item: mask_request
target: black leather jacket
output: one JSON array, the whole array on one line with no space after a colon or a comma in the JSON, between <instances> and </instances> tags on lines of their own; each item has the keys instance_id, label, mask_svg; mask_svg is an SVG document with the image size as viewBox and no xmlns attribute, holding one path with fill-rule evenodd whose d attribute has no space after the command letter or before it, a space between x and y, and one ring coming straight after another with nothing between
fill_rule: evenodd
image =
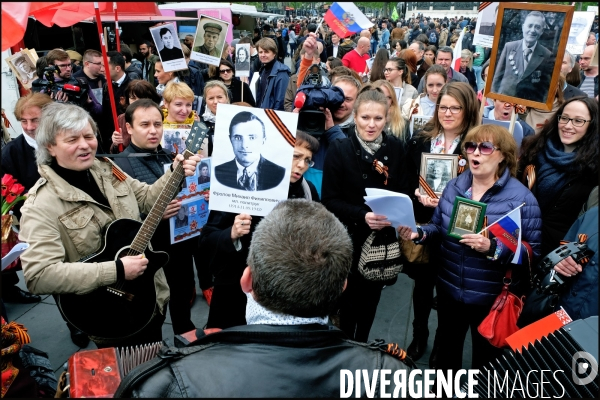
<instances>
[{"instance_id":1,"label":"black leather jacket","mask_svg":"<svg viewBox=\"0 0 600 400\"><path fill-rule=\"evenodd\" d=\"M124 396L151 398L174 397L273 397L277 398L300 397L340 397L340 370L345 369L352 371L367 369L371 378L374 369L390 369L392 374L385 377L391 381L386 388L386 393L394 393L393 373L400 369L411 370L406 364L380 349L385 346L382 341L365 344L352 341L338 328L316 325L285 326L255 325L234 327L203 337L181 350L189 354L173 361L133 386L133 390L119 393ZM380 397L380 379L377 375L375 397ZM365 387L361 384L361 395L365 394Z\"/></svg>"}]
</instances>

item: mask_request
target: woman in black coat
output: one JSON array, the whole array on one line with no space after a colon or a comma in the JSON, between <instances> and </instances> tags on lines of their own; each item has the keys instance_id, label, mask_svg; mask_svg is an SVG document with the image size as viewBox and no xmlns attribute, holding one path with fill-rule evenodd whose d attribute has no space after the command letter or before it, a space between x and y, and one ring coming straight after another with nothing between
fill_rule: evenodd
<instances>
[{"instance_id":1,"label":"woman in black coat","mask_svg":"<svg viewBox=\"0 0 600 400\"><path fill-rule=\"evenodd\" d=\"M402 143L395 137L384 133L388 105L386 96L379 91L371 90L360 94L354 105L355 132L345 139L339 139L330 144L324 166L322 191L324 204L347 228L354 245L353 263L346 290L343 295L340 307L341 328L351 339L366 342L374 319L382 288L395 282L396 278L390 281L371 281L364 279L357 269L362 245L373 230L379 230L390 225L385 216L374 214L364 201L365 188L378 188L402 193L406 193L408 188L404 180L403 167L404 152ZM375 161L381 164L380 172L373 166Z\"/></svg>"},{"instance_id":2,"label":"woman in black coat","mask_svg":"<svg viewBox=\"0 0 600 400\"><path fill-rule=\"evenodd\" d=\"M599 142L598 121L598 105L596 100L588 97L574 97L562 104L551 119L545 124L539 134L524 139L521 147L522 155L520 160L518 177L523 178L523 184L528 185L538 201L542 214L542 257L559 246L561 241L577 218L591 191L598 183ZM527 173L526 169L530 164L534 167L535 177L527 182Z\"/></svg>"},{"instance_id":3,"label":"woman in black coat","mask_svg":"<svg viewBox=\"0 0 600 400\"><path fill-rule=\"evenodd\" d=\"M248 84L239 80L235 75L235 69L232 63L227 60L221 59L218 71L218 79L222 81L228 89L231 95L230 99L231 103L242 102L242 101L247 103L254 107L256 106L255 100Z\"/></svg>"},{"instance_id":4,"label":"woman in black coat","mask_svg":"<svg viewBox=\"0 0 600 400\"><path fill-rule=\"evenodd\" d=\"M207 223L203 229L199 244L199 253L204 255L214 277L214 288L206 327L223 329L238 325L245 325L246 294L241 290L240 279L247 265L246 261L253 232L263 217L253 217L245 213L239 214L217 211L211 211ZM303 178L304 174L312 164L312 155L318 151L319 143L315 138L301 131L297 131L288 198L304 198L315 201L319 201L318 193L312 184Z\"/></svg>"}]
</instances>

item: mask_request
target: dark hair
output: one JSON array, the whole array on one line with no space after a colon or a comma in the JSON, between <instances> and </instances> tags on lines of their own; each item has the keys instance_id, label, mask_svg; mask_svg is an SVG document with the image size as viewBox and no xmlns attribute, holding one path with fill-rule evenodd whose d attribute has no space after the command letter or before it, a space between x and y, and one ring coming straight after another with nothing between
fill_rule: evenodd
<instances>
[{"instance_id":1,"label":"dark hair","mask_svg":"<svg viewBox=\"0 0 600 400\"><path fill-rule=\"evenodd\" d=\"M436 28L435 27L435 23L434 22L430 22L429 24L429 28L432 29Z\"/></svg>"},{"instance_id":2,"label":"dark hair","mask_svg":"<svg viewBox=\"0 0 600 400\"><path fill-rule=\"evenodd\" d=\"M410 84L411 82L411 78L409 70L406 62L403 58L397 57L392 58L388 61L395 63L397 68L403 72L402 79L405 82Z\"/></svg>"},{"instance_id":3,"label":"dark hair","mask_svg":"<svg viewBox=\"0 0 600 400\"><path fill-rule=\"evenodd\" d=\"M327 62L329 62L330 69L332 69L343 65L342 61L337 57L336 57L331 56L327 58Z\"/></svg>"},{"instance_id":4,"label":"dark hair","mask_svg":"<svg viewBox=\"0 0 600 400\"><path fill-rule=\"evenodd\" d=\"M158 104L153 101L149 99L140 99L131 104L128 106L125 112L125 121L133 127L133 118L135 111L139 108L147 109L150 108L154 108L159 112L161 116L161 120L164 120L164 115L161 109Z\"/></svg>"},{"instance_id":5,"label":"dark hair","mask_svg":"<svg viewBox=\"0 0 600 400\"><path fill-rule=\"evenodd\" d=\"M296 146L300 146L304 147L313 153L313 155L316 154L319 148L319 142L316 138L305 132L301 130L296 130Z\"/></svg>"},{"instance_id":6,"label":"dark hair","mask_svg":"<svg viewBox=\"0 0 600 400\"><path fill-rule=\"evenodd\" d=\"M46 57L44 56L39 58L38 59L36 62L36 72L38 77L43 77L44 71L45 68L48 67L48 63Z\"/></svg>"},{"instance_id":7,"label":"dark hair","mask_svg":"<svg viewBox=\"0 0 600 400\"><path fill-rule=\"evenodd\" d=\"M241 38L238 42L238 44L250 44L252 48L254 45L251 38L249 36L245 36L247 37Z\"/></svg>"},{"instance_id":8,"label":"dark hair","mask_svg":"<svg viewBox=\"0 0 600 400\"><path fill-rule=\"evenodd\" d=\"M262 120L258 118L255 114L247 111L242 111L234 116L230 123L229 130L229 135L232 136L233 128L237 125L243 123L247 123L253 121L257 121L261 123L263 136L264 138L266 135L265 130L265 126Z\"/></svg>"},{"instance_id":9,"label":"dark hair","mask_svg":"<svg viewBox=\"0 0 600 400\"><path fill-rule=\"evenodd\" d=\"M140 47L142 44L147 46L150 50L150 48L154 48L154 44L151 42L147 40L146 40L140 43Z\"/></svg>"},{"instance_id":10,"label":"dark hair","mask_svg":"<svg viewBox=\"0 0 600 400\"><path fill-rule=\"evenodd\" d=\"M208 168L208 164L205 162L203 160L200 164L198 169L201 170L205 167Z\"/></svg>"},{"instance_id":11,"label":"dark hair","mask_svg":"<svg viewBox=\"0 0 600 400\"><path fill-rule=\"evenodd\" d=\"M108 51L107 54L109 60L109 64L115 66L119 66L124 73L125 69L125 59L122 54L116 51Z\"/></svg>"},{"instance_id":12,"label":"dark hair","mask_svg":"<svg viewBox=\"0 0 600 400\"><path fill-rule=\"evenodd\" d=\"M416 38L416 40L422 42L425 46L429 45L429 40L426 34L421 33L423 34L419 34Z\"/></svg>"},{"instance_id":13,"label":"dark hair","mask_svg":"<svg viewBox=\"0 0 600 400\"><path fill-rule=\"evenodd\" d=\"M325 317L334 310L342 294L352 263L352 242L343 224L320 203L303 199L294 199L281 202L263 219L254 232L247 259L247 264L251 271L253 296L260 305L274 312L301 317Z\"/></svg>"},{"instance_id":14,"label":"dark hair","mask_svg":"<svg viewBox=\"0 0 600 400\"><path fill-rule=\"evenodd\" d=\"M580 67L579 63L575 63L573 66L572 70L566 76L566 82L571 85L577 87L580 85L581 81Z\"/></svg>"},{"instance_id":15,"label":"dark hair","mask_svg":"<svg viewBox=\"0 0 600 400\"><path fill-rule=\"evenodd\" d=\"M384 70L389 59L389 51L385 48L380 48L377 52L372 65L370 77L370 82L374 82L380 79L385 79Z\"/></svg>"},{"instance_id":16,"label":"dark hair","mask_svg":"<svg viewBox=\"0 0 600 400\"><path fill-rule=\"evenodd\" d=\"M418 40L414 40L412 44L417 44L419 48L420 51L425 51L426 45L422 42Z\"/></svg>"},{"instance_id":17,"label":"dark hair","mask_svg":"<svg viewBox=\"0 0 600 400\"><path fill-rule=\"evenodd\" d=\"M53 49L46 54L46 58L48 65L54 65L56 60L57 61L64 61L69 60L70 62L70 57L68 53L65 51L61 49ZM43 76L43 73L42 75L39 76Z\"/></svg>"},{"instance_id":18,"label":"dark hair","mask_svg":"<svg viewBox=\"0 0 600 400\"><path fill-rule=\"evenodd\" d=\"M121 43L121 53L125 59L126 63L130 63L132 61L133 55L133 54L129 46L123 43L122 45Z\"/></svg>"},{"instance_id":19,"label":"dark hair","mask_svg":"<svg viewBox=\"0 0 600 400\"><path fill-rule=\"evenodd\" d=\"M406 40L401 39L400 41L399 39L399 45L400 43L401 50L407 49L408 48L408 44Z\"/></svg>"},{"instance_id":20,"label":"dark hair","mask_svg":"<svg viewBox=\"0 0 600 400\"><path fill-rule=\"evenodd\" d=\"M439 53L442 52L446 53L450 53L451 57L451 61L453 58L453 51L452 47L447 46L443 46L438 49L436 53L436 58L437 58Z\"/></svg>"},{"instance_id":21,"label":"dark hair","mask_svg":"<svg viewBox=\"0 0 600 400\"><path fill-rule=\"evenodd\" d=\"M237 57L239 53L240 52L244 52L246 56L246 58L249 62L250 57L247 49L245 48L247 47L239 47L237 51L236 52L236 60L237 62ZM239 41L238 44L240 43Z\"/></svg>"},{"instance_id":22,"label":"dark hair","mask_svg":"<svg viewBox=\"0 0 600 400\"><path fill-rule=\"evenodd\" d=\"M171 33L170 29L169 29L165 27L163 28L161 28L159 32L159 36L162 40L162 36L167 33Z\"/></svg>"},{"instance_id":23,"label":"dark hair","mask_svg":"<svg viewBox=\"0 0 600 400\"><path fill-rule=\"evenodd\" d=\"M562 115L565 108L568 104L577 101L584 103L588 109L591 118L585 135L579 140L574 163L577 167L579 173L587 169L598 173L599 150L598 125L598 104L595 99L583 96L578 96L565 101L557 110L552 117L543 127L539 133L528 137L523 140L521 148L521 157L525 165L537 163L538 155L545 151L546 144L549 140L558 141L560 136L558 129L558 116Z\"/></svg>"},{"instance_id":24,"label":"dark hair","mask_svg":"<svg viewBox=\"0 0 600 400\"><path fill-rule=\"evenodd\" d=\"M128 86L126 91L127 97L127 102L130 97L135 97L139 99L149 99L158 104L159 104L162 98L157 92L155 88L152 84L145 80L137 79L130 82Z\"/></svg>"}]
</instances>

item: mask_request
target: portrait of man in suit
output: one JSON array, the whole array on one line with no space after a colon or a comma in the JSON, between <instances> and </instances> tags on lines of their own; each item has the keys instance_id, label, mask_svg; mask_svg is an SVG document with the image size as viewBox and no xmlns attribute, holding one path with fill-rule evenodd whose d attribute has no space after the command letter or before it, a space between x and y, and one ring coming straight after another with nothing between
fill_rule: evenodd
<instances>
[{"instance_id":1,"label":"portrait of man in suit","mask_svg":"<svg viewBox=\"0 0 600 400\"><path fill-rule=\"evenodd\" d=\"M286 169L264 158L262 153L266 140L265 126L262 120L252 113L245 110L235 115L231 121L229 129L229 137L235 157L234 159L215 167L215 180L228 187L248 191L258 191L271 189L276 187L283 181Z\"/></svg>"},{"instance_id":2,"label":"portrait of man in suit","mask_svg":"<svg viewBox=\"0 0 600 400\"><path fill-rule=\"evenodd\" d=\"M546 102L553 70L555 63L555 58L552 53L538 41L543 33L546 23L544 15L538 11L531 11L526 17L522 25L522 39L506 43L502 49L501 55L497 60L492 85L492 92L533 101Z\"/></svg>"},{"instance_id":3,"label":"portrait of man in suit","mask_svg":"<svg viewBox=\"0 0 600 400\"><path fill-rule=\"evenodd\" d=\"M178 43L170 29L168 27L164 27L159 30L159 36L160 38L157 44L160 48L160 43L162 43L163 48L159 51L160 57L163 62L178 59L184 58L183 53L180 47L177 47L176 42Z\"/></svg>"}]
</instances>

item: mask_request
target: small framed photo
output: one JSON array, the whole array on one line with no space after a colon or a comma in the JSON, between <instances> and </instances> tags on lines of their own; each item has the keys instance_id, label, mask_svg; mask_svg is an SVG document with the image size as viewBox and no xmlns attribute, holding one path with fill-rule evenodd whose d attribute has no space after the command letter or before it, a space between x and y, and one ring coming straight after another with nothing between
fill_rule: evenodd
<instances>
[{"instance_id":1,"label":"small framed photo","mask_svg":"<svg viewBox=\"0 0 600 400\"><path fill-rule=\"evenodd\" d=\"M554 100L574 10L574 6L536 3L512 3L500 2L495 30L495 38L491 54L489 71L484 94L490 98L544 110L551 110Z\"/></svg>"},{"instance_id":2,"label":"small framed photo","mask_svg":"<svg viewBox=\"0 0 600 400\"><path fill-rule=\"evenodd\" d=\"M458 164L458 155L452 154L444 154L422 153L421 160L421 167L420 174L439 198L449 181L457 176ZM421 194L427 194L427 193L421 184L420 189Z\"/></svg>"},{"instance_id":3,"label":"small framed photo","mask_svg":"<svg viewBox=\"0 0 600 400\"><path fill-rule=\"evenodd\" d=\"M12 55L6 59L6 61L16 77L26 89L31 89L32 82L38 78L36 70L36 61L37 61L27 49L25 49Z\"/></svg>"},{"instance_id":4,"label":"small framed photo","mask_svg":"<svg viewBox=\"0 0 600 400\"><path fill-rule=\"evenodd\" d=\"M485 216L487 204L457 196L455 199L451 218L447 234L452 237L459 239L462 239L462 235L469 234L476 234L481 230Z\"/></svg>"},{"instance_id":5,"label":"small framed photo","mask_svg":"<svg viewBox=\"0 0 600 400\"><path fill-rule=\"evenodd\" d=\"M204 15L200 15L190 58L193 60L211 65L219 66L221 57L230 23L226 21Z\"/></svg>"},{"instance_id":6,"label":"small framed photo","mask_svg":"<svg viewBox=\"0 0 600 400\"><path fill-rule=\"evenodd\" d=\"M409 127L411 137L413 136L421 130L429 121L432 117L432 116L417 114L416 115L412 115L412 118L410 118Z\"/></svg>"}]
</instances>

